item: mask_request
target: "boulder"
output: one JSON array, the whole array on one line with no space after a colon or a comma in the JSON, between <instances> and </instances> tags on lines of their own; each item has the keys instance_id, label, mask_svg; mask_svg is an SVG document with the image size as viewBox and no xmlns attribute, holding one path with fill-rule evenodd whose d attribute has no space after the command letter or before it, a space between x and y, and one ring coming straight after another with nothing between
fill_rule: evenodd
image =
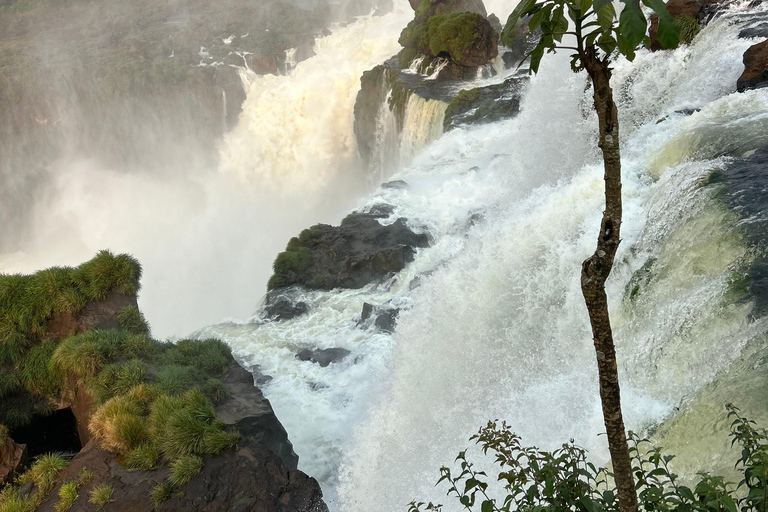
<instances>
[{"instance_id":1,"label":"boulder","mask_svg":"<svg viewBox=\"0 0 768 512\"><path fill-rule=\"evenodd\" d=\"M461 12L471 12L479 14L484 17L488 15L482 0L409 0L411 5L417 16L425 20L433 16Z\"/></svg>"},{"instance_id":2,"label":"boulder","mask_svg":"<svg viewBox=\"0 0 768 512\"><path fill-rule=\"evenodd\" d=\"M318 364L322 367L326 367L333 363L338 362L342 360L351 353L349 350L341 348L335 347L333 348L311 350L307 349L302 350L296 354L296 359L303 361L309 361Z\"/></svg>"},{"instance_id":3,"label":"boulder","mask_svg":"<svg viewBox=\"0 0 768 512\"><path fill-rule=\"evenodd\" d=\"M400 309L382 306L378 307L366 302L363 306L360 319L357 323L358 327L366 327L371 324L371 319L373 319L372 323L375 328L383 332L389 333L393 333L395 329Z\"/></svg>"},{"instance_id":4,"label":"boulder","mask_svg":"<svg viewBox=\"0 0 768 512\"><path fill-rule=\"evenodd\" d=\"M702 21L703 15L707 13L712 12L718 1L708 2L701 0L669 0L666 5L666 9L673 19L680 20L687 17L690 26L680 26L680 37L681 43L689 43L699 30L699 25ZM658 15L654 14L650 18L649 36L650 42L650 49L653 51L658 51L662 49L657 37L659 24ZM703 9L705 3L707 8Z\"/></svg>"},{"instance_id":5,"label":"boulder","mask_svg":"<svg viewBox=\"0 0 768 512\"><path fill-rule=\"evenodd\" d=\"M747 90L768 87L768 40L767 40L750 47L743 55L744 71L737 81L737 91L742 92Z\"/></svg>"},{"instance_id":6,"label":"boulder","mask_svg":"<svg viewBox=\"0 0 768 512\"><path fill-rule=\"evenodd\" d=\"M416 248L428 246L428 235L413 232L402 217L390 225L382 225L375 214L353 213L343 220L340 226L320 224L303 231L300 236L292 239L287 246L287 250L279 255L274 264L275 272L268 285L272 289L299 284L314 289L350 288L356 289L400 271L414 258Z\"/></svg>"},{"instance_id":7,"label":"boulder","mask_svg":"<svg viewBox=\"0 0 768 512\"><path fill-rule=\"evenodd\" d=\"M274 321L289 320L302 315L309 311L309 306L306 302L300 301L295 302L283 295L269 293L267 296L266 302L263 308L263 313L266 318Z\"/></svg>"},{"instance_id":8,"label":"boulder","mask_svg":"<svg viewBox=\"0 0 768 512\"><path fill-rule=\"evenodd\" d=\"M462 66L470 67L479 66L492 61L498 54L498 35L492 27L489 21L479 14L470 12L459 12L450 14L432 16L428 22L427 37L430 55L436 57L442 54L448 54L452 61Z\"/></svg>"},{"instance_id":9,"label":"boulder","mask_svg":"<svg viewBox=\"0 0 768 512\"><path fill-rule=\"evenodd\" d=\"M491 25L494 30L499 34L501 34L502 30L502 25L500 19L493 13L491 13L491 14L487 16L487 19Z\"/></svg>"},{"instance_id":10,"label":"boulder","mask_svg":"<svg viewBox=\"0 0 768 512\"><path fill-rule=\"evenodd\" d=\"M702 3L698 0L669 0L666 5L666 9L672 17L676 19L685 16L689 16L693 18L698 18L702 8Z\"/></svg>"},{"instance_id":11,"label":"boulder","mask_svg":"<svg viewBox=\"0 0 768 512\"><path fill-rule=\"evenodd\" d=\"M91 490L98 485L109 484L113 490L111 501L102 508L107 512L148 512L154 510L165 512L212 512L219 511L262 512L328 512L322 500L322 492L317 481L301 472L288 469L274 453L262 444L243 437L237 451L228 451L218 456L205 456L203 469L187 484L175 490L169 499L156 507L151 500L153 487L165 481L169 470L151 471L128 471L119 464L115 454L101 448L96 440L90 442L73 460L70 466L62 471L54 489L37 510L41 512L57 512L56 504L59 500L58 493L62 483L78 480L84 468L93 474L89 481L78 489L78 497L69 512L93 511L98 508L88 502Z\"/></svg>"}]
</instances>

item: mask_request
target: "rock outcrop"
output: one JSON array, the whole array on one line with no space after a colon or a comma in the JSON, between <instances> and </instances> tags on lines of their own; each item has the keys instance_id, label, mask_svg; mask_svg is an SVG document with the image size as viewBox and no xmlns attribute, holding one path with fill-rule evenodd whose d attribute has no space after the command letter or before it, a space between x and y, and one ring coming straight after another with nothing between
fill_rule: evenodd
<instances>
[{"instance_id":1,"label":"rock outcrop","mask_svg":"<svg viewBox=\"0 0 768 512\"><path fill-rule=\"evenodd\" d=\"M120 465L114 453L102 449L96 440L90 442L74 459L71 465L60 474L55 488L37 510L41 512L55 512L62 482L78 481L84 469L94 474L87 482L81 486L70 512L94 511L99 508L88 502L90 493L98 485L109 485L114 490L110 501L101 509L107 512L209 512L228 511L251 512L326 512L327 508L322 500L322 493L317 482L301 472L287 469L279 458L261 444L244 438L237 451L229 451L219 456L203 458L203 469L179 492L174 492L167 500L155 505L151 497L156 486L161 484L168 475L168 470L154 471L129 471Z\"/></svg>"},{"instance_id":2,"label":"rock outcrop","mask_svg":"<svg viewBox=\"0 0 768 512\"><path fill-rule=\"evenodd\" d=\"M343 220L340 226L320 224L303 231L300 236L290 240L285 252L279 254L274 264L274 274L268 283L271 289L299 284L312 289L360 288L376 280L382 279L401 270L414 258L415 249L428 246L428 235L414 233L406 224L405 219L401 218L388 225L381 224L376 214L353 213Z\"/></svg>"},{"instance_id":3,"label":"rock outcrop","mask_svg":"<svg viewBox=\"0 0 768 512\"><path fill-rule=\"evenodd\" d=\"M768 87L768 40L751 46L744 54L743 61L745 67L744 71L737 81L737 90L740 92L750 89L754 89Z\"/></svg>"},{"instance_id":4,"label":"rock outcrop","mask_svg":"<svg viewBox=\"0 0 768 512\"><path fill-rule=\"evenodd\" d=\"M26 445L15 443L8 435L7 431L0 425L0 489L7 483L20 473L27 461L26 452L27 454Z\"/></svg>"},{"instance_id":5,"label":"rock outcrop","mask_svg":"<svg viewBox=\"0 0 768 512\"><path fill-rule=\"evenodd\" d=\"M351 353L349 350L343 348L335 347L334 348L322 349L313 349L315 350L306 349L302 350L296 354L296 358L301 361L309 361L318 364L322 367L326 367L333 363L339 362Z\"/></svg>"}]
</instances>

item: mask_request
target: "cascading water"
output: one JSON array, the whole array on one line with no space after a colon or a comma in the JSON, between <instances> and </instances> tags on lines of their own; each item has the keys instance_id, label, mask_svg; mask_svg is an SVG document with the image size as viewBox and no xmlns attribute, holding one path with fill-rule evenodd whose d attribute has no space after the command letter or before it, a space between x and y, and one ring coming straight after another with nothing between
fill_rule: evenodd
<instances>
[{"instance_id":1,"label":"cascading water","mask_svg":"<svg viewBox=\"0 0 768 512\"><path fill-rule=\"evenodd\" d=\"M106 248L135 255L144 265L143 290L138 300L157 337L183 336L200 327L229 317L246 317L252 310L259 290L264 289L275 254L284 246L288 235L312 223L338 221L371 186L364 171L356 166L352 111L361 72L397 52L397 36L412 12L405 2L388 15L363 17L315 41L315 56L298 64L288 76L257 76L245 66L240 72L248 84L248 95L237 127L226 137L221 152L221 170L204 163L196 168L169 168L159 172L112 169L75 155L65 155L47 171L46 185L35 197L24 245L19 252L0 254L0 273L27 272L54 265L74 265L91 258L96 251Z\"/></svg>"},{"instance_id":2,"label":"cascading water","mask_svg":"<svg viewBox=\"0 0 768 512\"><path fill-rule=\"evenodd\" d=\"M486 419L505 418L527 443L552 448L571 438L590 450L597 463L607 459L590 332L579 284L580 262L593 250L602 207L602 170L596 146L596 123L583 75L572 75L566 55L545 58L540 73L531 80L517 119L451 131L415 154L411 165L394 176L409 186L383 188L359 204L361 211L383 202L395 206L386 223L405 216L414 229L428 232L433 242L404 270L385 283L356 290L286 292L312 305L311 313L280 324L259 319L208 327L197 335L227 339L244 363L274 377L264 388L301 458L299 467L321 480L333 511L402 511L411 499L430 499L460 509L433 486L439 468L471 443L467 440ZM745 156L768 144L768 90L734 93L742 55L752 41L737 38L740 20L737 10L713 21L690 46L658 54L641 52L633 63L617 62L613 82L620 104L623 145L625 219L622 244L608 288L615 323L627 427L637 430L651 429L729 368L745 346L766 335L765 321L753 315L751 299L731 300L734 277L744 273L754 255L748 251L738 215L721 200L709 177L728 166L731 158ZM394 336L358 321L363 302L402 308ZM326 368L293 357L301 348L347 348L352 355Z\"/></svg>"}]
</instances>

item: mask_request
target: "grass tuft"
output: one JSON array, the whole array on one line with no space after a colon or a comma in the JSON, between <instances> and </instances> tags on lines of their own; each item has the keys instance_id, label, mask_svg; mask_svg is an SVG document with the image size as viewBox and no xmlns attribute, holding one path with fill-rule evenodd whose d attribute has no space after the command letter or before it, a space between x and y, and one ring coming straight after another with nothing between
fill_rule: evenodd
<instances>
[{"instance_id":1,"label":"grass tuft","mask_svg":"<svg viewBox=\"0 0 768 512\"><path fill-rule=\"evenodd\" d=\"M138 308L132 304L123 308L118 314L117 318L120 328L133 334L144 335L149 335L150 331L149 326L144 316Z\"/></svg>"},{"instance_id":2,"label":"grass tuft","mask_svg":"<svg viewBox=\"0 0 768 512\"><path fill-rule=\"evenodd\" d=\"M114 491L113 487L109 483L106 483L95 486L91 491L90 494L89 502L97 507L102 508L111 501Z\"/></svg>"},{"instance_id":3,"label":"grass tuft","mask_svg":"<svg viewBox=\"0 0 768 512\"><path fill-rule=\"evenodd\" d=\"M169 483L163 482L158 484L152 489L151 494L151 499L154 506L157 507L164 502L171 498L173 494L174 488Z\"/></svg>"},{"instance_id":4,"label":"grass tuft","mask_svg":"<svg viewBox=\"0 0 768 512\"><path fill-rule=\"evenodd\" d=\"M203 462L201 457L194 455L184 455L175 460L171 465L171 473L168 478L169 483L176 487L184 486L191 481L193 477L200 473L203 466Z\"/></svg>"},{"instance_id":5,"label":"grass tuft","mask_svg":"<svg viewBox=\"0 0 768 512\"><path fill-rule=\"evenodd\" d=\"M147 471L156 469L160 454L159 450L154 444L146 443L130 451L123 460L122 465L131 471Z\"/></svg>"},{"instance_id":6,"label":"grass tuft","mask_svg":"<svg viewBox=\"0 0 768 512\"><path fill-rule=\"evenodd\" d=\"M59 491L59 500L54 508L56 512L63 512L70 509L72 507L79 496L78 491L78 484L75 480L62 485Z\"/></svg>"}]
</instances>

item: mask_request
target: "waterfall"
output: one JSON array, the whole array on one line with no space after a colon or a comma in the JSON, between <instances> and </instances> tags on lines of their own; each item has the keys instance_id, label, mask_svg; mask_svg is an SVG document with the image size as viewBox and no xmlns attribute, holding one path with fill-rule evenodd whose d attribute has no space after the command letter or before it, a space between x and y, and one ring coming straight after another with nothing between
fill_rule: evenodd
<instances>
[{"instance_id":1,"label":"waterfall","mask_svg":"<svg viewBox=\"0 0 768 512\"><path fill-rule=\"evenodd\" d=\"M423 98L417 94L411 94L407 104L400 145L401 157L405 163L410 162L414 155L430 142L442 136L444 114L448 105L444 101Z\"/></svg>"},{"instance_id":2,"label":"waterfall","mask_svg":"<svg viewBox=\"0 0 768 512\"><path fill-rule=\"evenodd\" d=\"M602 166L595 143L597 124L584 74L572 74L566 54L547 56L522 101L519 117L506 121L454 130L418 148L441 133L442 106L411 95L406 123L412 163L393 176L408 186L381 189L358 203L362 210L383 202L395 206L389 221L405 216L413 229L429 232L432 242L407 268L387 282L357 290L289 291L312 306L312 313L281 324L254 319L211 326L197 334L224 338L244 362L275 378L263 388L290 434L302 468L322 481L331 510L379 512L402 510L412 498L446 503L446 510L460 510L435 484L439 466L450 463L485 419L505 418L527 443L550 449L570 439L589 449L596 463L608 460L590 331L579 283L581 261L592 252L602 210ZM735 82L742 70L741 55L752 42L738 38L739 16L727 14L708 25L691 45L666 53L639 52L635 62L617 61L613 78L622 122L625 216L622 245L607 289L614 320L627 428L647 433L726 372L744 349L766 334L766 322L753 316L751 299L732 300L734 277L744 273L755 254L746 247L742 222L710 179L738 158L768 144L768 90L735 94ZM363 302L402 308L394 335L356 327ZM353 355L325 369L294 358L298 349L343 347Z\"/></svg>"}]
</instances>

